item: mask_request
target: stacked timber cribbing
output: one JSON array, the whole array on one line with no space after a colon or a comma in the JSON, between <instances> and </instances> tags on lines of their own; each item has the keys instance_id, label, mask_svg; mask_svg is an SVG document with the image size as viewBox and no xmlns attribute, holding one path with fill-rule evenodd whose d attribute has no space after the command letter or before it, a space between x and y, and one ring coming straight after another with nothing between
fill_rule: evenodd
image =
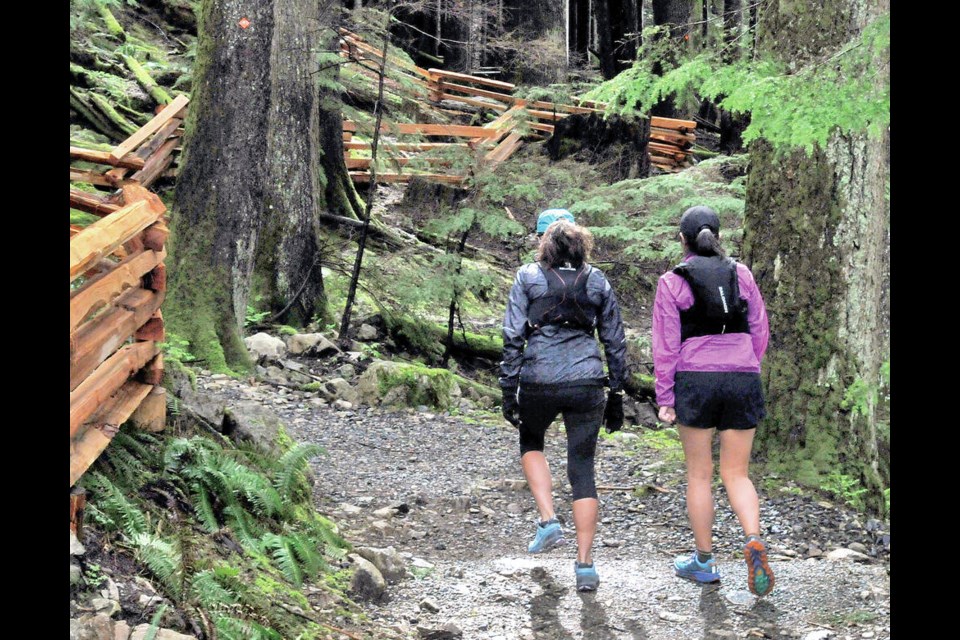
<instances>
[{"instance_id":1,"label":"stacked timber cribbing","mask_svg":"<svg viewBox=\"0 0 960 640\"><path fill-rule=\"evenodd\" d=\"M129 420L137 427L152 431L163 430L166 416L165 392L161 385L163 363L158 344L165 336L161 306L166 292L165 245L168 234L166 208L157 195L145 188L170 168L180 137L188 99L181 95L129 138L108 153L71 147L71 159L109 166L104 171L71 168L71 181L116 189L112 193L102 194L70 187L70 206L101 218L85 227L71 225L70 252L70 478L72 487L106 447L121 425Z\"/></svg>"},{"instance_id":2,"label":"stacked timber cribbing","mask_svg":"<svg viewBox=\"0 0 960 640\"><path fill-rule=\"evenodd\" d=\"M542 139L554 133L554 123L573 114L604 113L606 104L578 99L575 105L521 99L512 94L516 87L511 83L436 68L424 69L396 56L387 55L354 33L340 28L340 55L356 63L364 75L376 80L380 71L388 66L403 77L405 83L426 91L438 119L473 115L456 107L489 109L501 115L482 127L453 124L423 123L383 124L380 132L394 139L409 135L466 138L465 142L397 142L382 139L379 143L393 171L377 171L377 182L408 182L414 177L457 185L467 178L462 174L437 170L454 164L448 155L436 152L455 149L481 151L480 161L494 166L508 159L522 144L524 139ZM648 147L651 163L664 171L678 171L690 165L691 148L695 140L696 123L692 121L652 117ZM353 151L368 151L371 143L352 139L357 132L356 122L344 121L343 136L346 166L354 182L369 182L370 157L354 157ZM387 79L390 87L397 92L410 91L395 81Z\"/></svg>"},{"instance_id":3,"label":"stacked timber cribbing","mask_svg":"<svg viewBox=\"0 0 960 640\"><path fill-rule=\"evenodd\" d=\"M648 148L652 164L665 171L672 172L678 171L691 165L692 147L696 140L696 121L656 117L651 117L650 136Z\"/></svg>"}]
</instances>

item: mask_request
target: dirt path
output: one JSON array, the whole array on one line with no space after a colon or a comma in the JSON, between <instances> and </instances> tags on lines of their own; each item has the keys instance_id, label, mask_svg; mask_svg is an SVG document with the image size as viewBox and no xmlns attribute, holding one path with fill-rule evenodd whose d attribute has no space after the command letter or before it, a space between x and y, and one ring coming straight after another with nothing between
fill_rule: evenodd
<instances>
[{"instance_id":1,"label":"dirt path","mask_svg":"<svg viewBox=\"0 0 960 640\"><path fill-rule=\"evenodd\" d=\"M314 460L318 509L341 523L342 533L356 546L393 547L405 557L412 576L388 587L385 602L365 604L369 615L411 638L418 638L418 627L436 629L452 621L468 639L625 639L670 640L693 638L889 638L889 540L876 522L814 498L783 493L761 496L762 515L778 585L772 595L760 600L748 593L738 527L721 490L718 497L715 548L724 578L718 587L703 587L675 578L670 565L674 555L689 552L691 542L684 511L682 466L670 448L658 450L633 434L600 441L597 474L601 503L601 520L594 553L602 584L596 594L579 594L574 588L572 545L536 557L524 553L537 516L520 469L515 431L505 423L481 421L484 415L448 416L419 411L393 412L362 408L354 412L311 406L292 395L278 397L274 388L262 386L242 394L272 404L296 440L321 444L329 454ZM548 435L546 454L553 468L557 514L569 521L570 503L564 463L564 436L555 425ZM829 551L850 545L880 556L833 560L824 557ZM572 540L572 523L564 525Z\"/></svg>"}]
</instances>

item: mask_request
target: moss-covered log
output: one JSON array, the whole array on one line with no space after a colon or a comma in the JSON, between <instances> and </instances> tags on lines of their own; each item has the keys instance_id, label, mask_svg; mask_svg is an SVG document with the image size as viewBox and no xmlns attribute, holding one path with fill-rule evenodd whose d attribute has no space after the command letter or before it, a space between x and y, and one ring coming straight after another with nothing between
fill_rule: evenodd
<instances>
[{"instance_id":1,"label":"moss-covered log","mask_svg":"<svg viewBox=\"0 0 960 640\"><path fill-rule=\"evenodd\" d=\"M751 266L768 306L771 328L770 346L763 370L768 416L758 431L758 447L768 460L803 482L816 485L830 475L843 474L860 480L867 489L868 505L883 509L883 491L889 484L889 425L884 425L881 389L884 365L889 357L889 208L884 197L889 158L888 137L870 138L864 133L834 134L825 149L818 147L809 155L800 150L777 150L764 141L752 144L745 213L744 260ZM759 44L767 53L803 61L823 52L809 47L811 33L826 50L838 49L851 37L851 27L863 28L870 11L884 10L881 2L854 3L847 0L832 0L813 12L802 10L796 3L774 2L764 9L765 30Z\"/></svg>"},{"instance_id":2,"label":"moss-covered log","mask_svg":"<svg viewBox=\"0 0 960 640\"><path fill-rule=\"evenodd\" d=\"M98 11L105 24L108 32L113 36L122 41L126 41L126 34L121 24L116 19L106 4L98 3Z\"/></svg>"},{"instance_id":3,"label":"moss-covered log","mask_svg":"<svg viewBox=\"0 0 960 640\"><path fill-rule=\"evenodd\" d=\"M124 55L123 60L138 82L159 104L169 104L172 100L169 94L162 88L155 81L140 64L136 59L128 55Z\"/></svg>"}]
</instances>

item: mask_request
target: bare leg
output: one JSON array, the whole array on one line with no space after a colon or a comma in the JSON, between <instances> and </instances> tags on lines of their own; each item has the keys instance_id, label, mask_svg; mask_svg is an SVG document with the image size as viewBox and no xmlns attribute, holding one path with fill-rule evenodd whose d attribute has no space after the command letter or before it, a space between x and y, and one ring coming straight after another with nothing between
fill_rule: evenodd
<instances>
[{"instance_id":1,"label":"bare leg","mask_svg":"<svg viewBox=\"0 0 960 640\"><path fill-rule=\"evenodd\" d=\"M582 498L572 502L573 517L576 529L578 552L577 561L584 565L592 563L591 555L593 542L597 526L598 512L598 500L594 498Z\"/></svg>"},{"instance_id":2,"label":"bare leg","mask_svg":"<svg viewBox=\"0 0 960 640\"><path fill-rule=\"evenodd\" d=\"M542 522L555 517L552 498L552 479L546 459L542 451L527 451L521 458L522 467L527 481L536 503Z\"/></svg>"},{"instance_id":3,"label":"bare leg","mask_svg":"<svg viewBox=\"0 0 960 640\"><path fill-rule=\"evenodd\" d=\"M758 497L753 484L748 475L748 468L755 429L741 430L728 429L720 432L720 475L726 489L729 501L746 535L754 534L759 535L760 530Z\"/></svg>"},{"instance_id":4,"label":"bare leg","mask_svg":"<svg viewBox=\"0 0 960 640\"><path fill-rule=\"evenodd\" d=\"M688 481L686 496L688 516L693 531L697 550L709 553L712 549L712 527L714 519L714 506L711 483L713 471L712 444L714 429L695 428L679 425L679 432L685 455Z\"/></svg>"}]
</instances>

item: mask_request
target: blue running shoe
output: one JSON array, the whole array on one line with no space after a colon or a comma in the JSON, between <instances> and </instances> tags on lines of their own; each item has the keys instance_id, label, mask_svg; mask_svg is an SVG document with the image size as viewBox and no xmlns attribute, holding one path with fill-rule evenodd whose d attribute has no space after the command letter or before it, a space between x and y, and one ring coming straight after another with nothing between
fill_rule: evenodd
<instances>
[{"instance_id":1,"label":"blue running shoe","mask_svg":"<svg viewBox=\"0 0 960 640\"><path fill-rule=\"evenodd\" d=\"M560 524L556 518L554 518L544 523L538 524L535 538L528 546L528 553L535 554L541 553L546 551L565 542Z\"/></svg>"},{"instance_id":2,"label":"blue running shoe","mask_svg":"<svg viewBox=\"0 0 960 640\"><path fill-rule=\"evenodd\" d=\"M596 590L600 582L598 573L593 563L589 564L582 564L575 560L575 570L577 590L583 592Z\"/></svg>"},{"instance_id":3,"label":"blue running shoe","mask_svg":"<svg viewBox=\"0 0 960 640\"><path fill-rule=\"evenodd\" d=\"M674 564L677 576L700 583L710 583L720 581L720 574L714 558L702 563L698 560L696 551L689 557L680 556L675 559Z\"/></svg>"}]
</instances>

